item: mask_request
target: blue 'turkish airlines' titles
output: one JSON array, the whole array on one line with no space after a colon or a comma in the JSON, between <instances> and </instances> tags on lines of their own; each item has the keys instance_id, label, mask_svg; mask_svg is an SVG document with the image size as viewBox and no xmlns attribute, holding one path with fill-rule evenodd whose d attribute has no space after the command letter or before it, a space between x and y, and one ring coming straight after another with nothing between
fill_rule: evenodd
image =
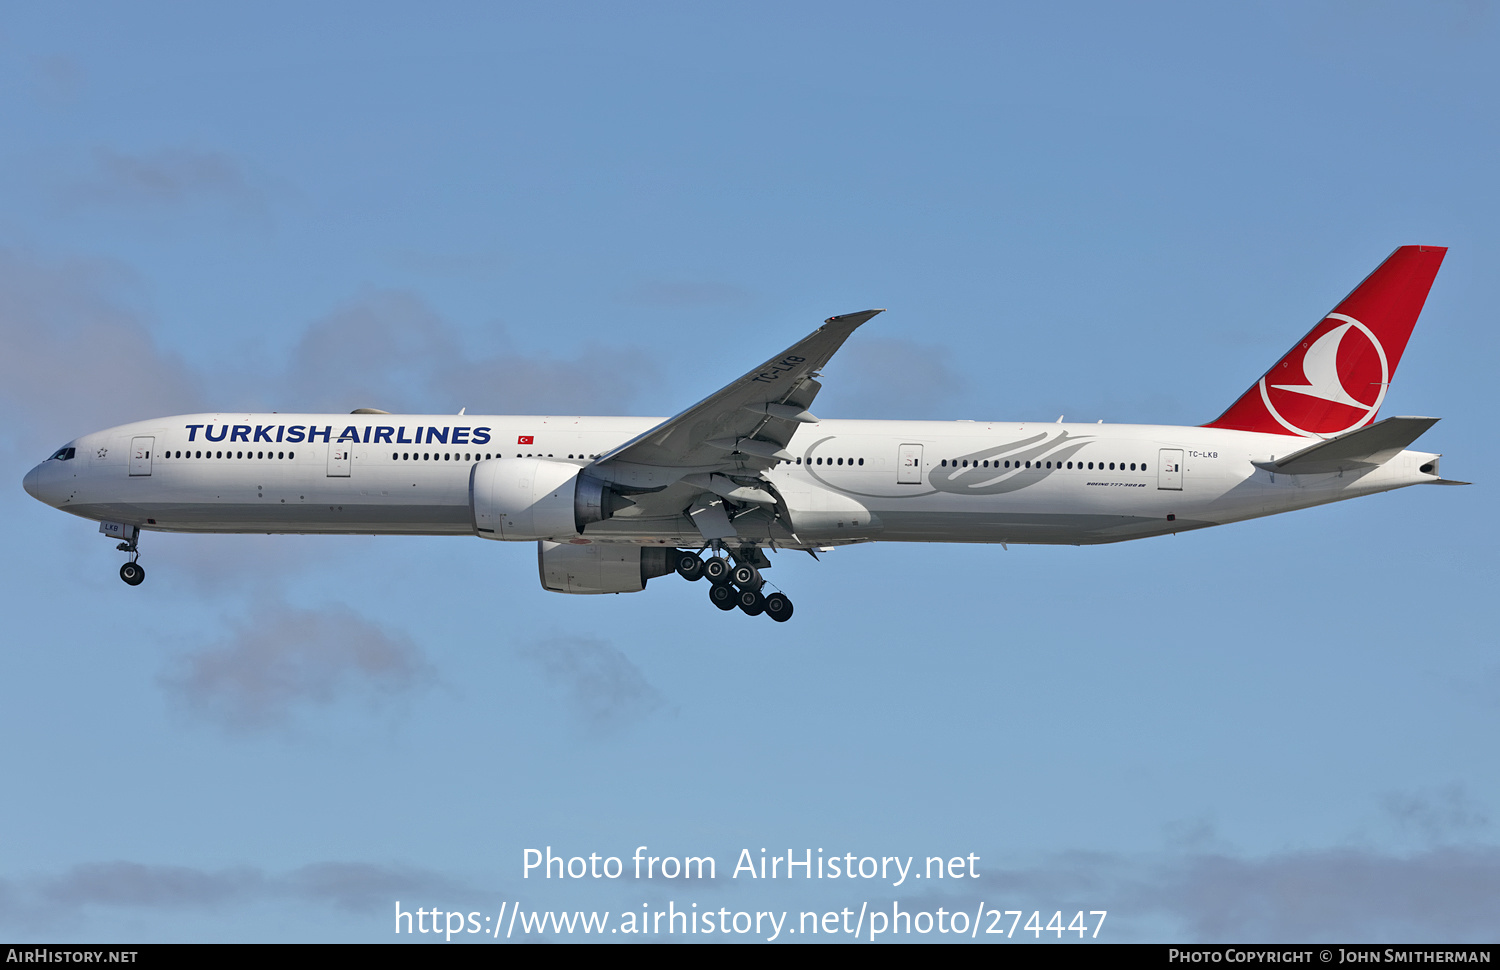
<instances>
[{"instance_id":1,"label":"blue 'turkish airlines' titles","mask_svg":"<svg viewBox=\"0 0 1500 970\"><path fill-rule=\"evenodd\" d=\"M408 438L408 426L347 426L333 438L334 425L218 425L210 424L185 424L189 442L195 441L200 429L206 441L255 443L342 442L401 444L431 444L435 443L484 445L491 442L491 427L417 426L413 435Z\"/></svg>"}]
</instances>

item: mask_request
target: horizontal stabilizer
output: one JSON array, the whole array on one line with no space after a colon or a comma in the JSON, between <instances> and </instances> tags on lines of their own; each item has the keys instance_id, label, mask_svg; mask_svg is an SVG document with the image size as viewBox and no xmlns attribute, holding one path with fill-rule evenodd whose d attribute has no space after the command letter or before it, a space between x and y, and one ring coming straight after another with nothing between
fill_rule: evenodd
<instances>
[{"instance_id":1,"label":"horizontal stabilizer","mask_svg":"<svg viewBox=\"0 0 1500 970\"><path fill-rule=\"evenodd\" d=\"M1253 462L1258 467L1272 472L1291 474L1324 474L1379 466L1398 454L1441 419L1428 417L1390 417L1374 424L1327 439L1278 460Z\"/></svg>"}]
</instances>

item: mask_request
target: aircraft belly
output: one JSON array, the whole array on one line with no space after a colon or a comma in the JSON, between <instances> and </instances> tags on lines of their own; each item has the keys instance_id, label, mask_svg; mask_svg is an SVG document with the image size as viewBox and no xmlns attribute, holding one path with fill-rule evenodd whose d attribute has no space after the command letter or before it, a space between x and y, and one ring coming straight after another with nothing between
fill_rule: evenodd
<instances>
[{"instance_id":1,"label":"aircraft belly","mask_svg":"<svg viewBox=\"0 0 1500 970\"><path fill-rule=\"evenodd\" d=\"M473 534L468 506L367 504L351 503L335 504L240 502L191 503L166 502L74 504L65 510L91 520L127 522L149 530L180 532L267 533L330 533L441 535Z\"/></svg>"},{"instance_id":2,"label":"aircraft belly","mask_svg":"<svg viewBox=\"0 0 1500 970\"><path fill-rule=\"evenodd\" d=\"M1214 523L1181 518L1169 523L1164 517L1126 514L995 511L903 511L881 511L880 519L884 526L879 539L892 541L1009 543L1028 544L1097 544L1203 528Z\"/></svg>"}]
</instances>

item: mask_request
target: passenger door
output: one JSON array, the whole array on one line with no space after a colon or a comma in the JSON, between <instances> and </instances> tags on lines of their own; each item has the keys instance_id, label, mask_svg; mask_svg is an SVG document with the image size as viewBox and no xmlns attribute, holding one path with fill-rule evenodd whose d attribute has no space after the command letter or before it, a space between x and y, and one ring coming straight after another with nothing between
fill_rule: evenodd
<instances>
[{"instance_id":1,"label":"passenger door","mask_svg":"<svg viewBox=\"0 0 1500 970\"><path fill-rule=\"evenodd\" d=\"M129 468L129 477L151 476L151 455L154 445L154 437L148 436L132 437Z\"/></svg>"},{"instance_id":2,"label":"passenger door","mask_svg":"<svg viewBox=\"0 0 1500 970\"><path fill-rule=\"evenodd\" d=\"M897 484L921 484L922 480L923 458L923 446L919 444L903 444L899 446L897 467L898 473Z\"/></svg>"},{"instance_id":3,"label":"passenger door","mask_svg":"<svg viewBox=\"0 0 1500 970\"><path fill-rule=\"evenodd\" d=\"M1159 490L1183 490L1183 449L1160 449L1158 465L1159 470L1158 485Z\"/></svg>"},{"instance_id":4,"label":"passenger door","mask_svg":"<svg viewBox=\"0 0 1500 970\"><path fill-rule=\"evenodd\" d=\"M352 443L344 442L329 445L327 465L327 477L351 477Z\"/></svg>"}]
</instances>

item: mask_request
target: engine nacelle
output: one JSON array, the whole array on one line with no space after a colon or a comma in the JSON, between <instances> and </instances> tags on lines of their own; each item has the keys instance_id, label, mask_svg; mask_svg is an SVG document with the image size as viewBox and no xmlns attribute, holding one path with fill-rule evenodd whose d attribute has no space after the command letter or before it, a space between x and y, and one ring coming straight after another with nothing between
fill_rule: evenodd
<instances>
[{"instance_id":1,"label":"engine nacelle","mask_svg":"<svg viewBox=\"0 0 1500 970\"><path fill-rule=\"evenodd\" d=\"M566 539L580 535L587 524L605 520L630 503L601 482L582 474L578 465L536 458L499 458L476 463L470 472L469 499L473 528L480 537L502 540Z\"/></svg>"},{"instance_id":2,"label":"engine nacelle","mask_svg":"<svg viewBox=\"0 0 1500 970\"><path fill-rule=\"evenodd\" d=\"M664 547L646 547L624 543L592 543L579 545L541 541L538 545L538 561L541 585L549 591L577 594L592 594L642 591L648 579L673 571L676 549Z\"/></svg>"}]
</instances>

